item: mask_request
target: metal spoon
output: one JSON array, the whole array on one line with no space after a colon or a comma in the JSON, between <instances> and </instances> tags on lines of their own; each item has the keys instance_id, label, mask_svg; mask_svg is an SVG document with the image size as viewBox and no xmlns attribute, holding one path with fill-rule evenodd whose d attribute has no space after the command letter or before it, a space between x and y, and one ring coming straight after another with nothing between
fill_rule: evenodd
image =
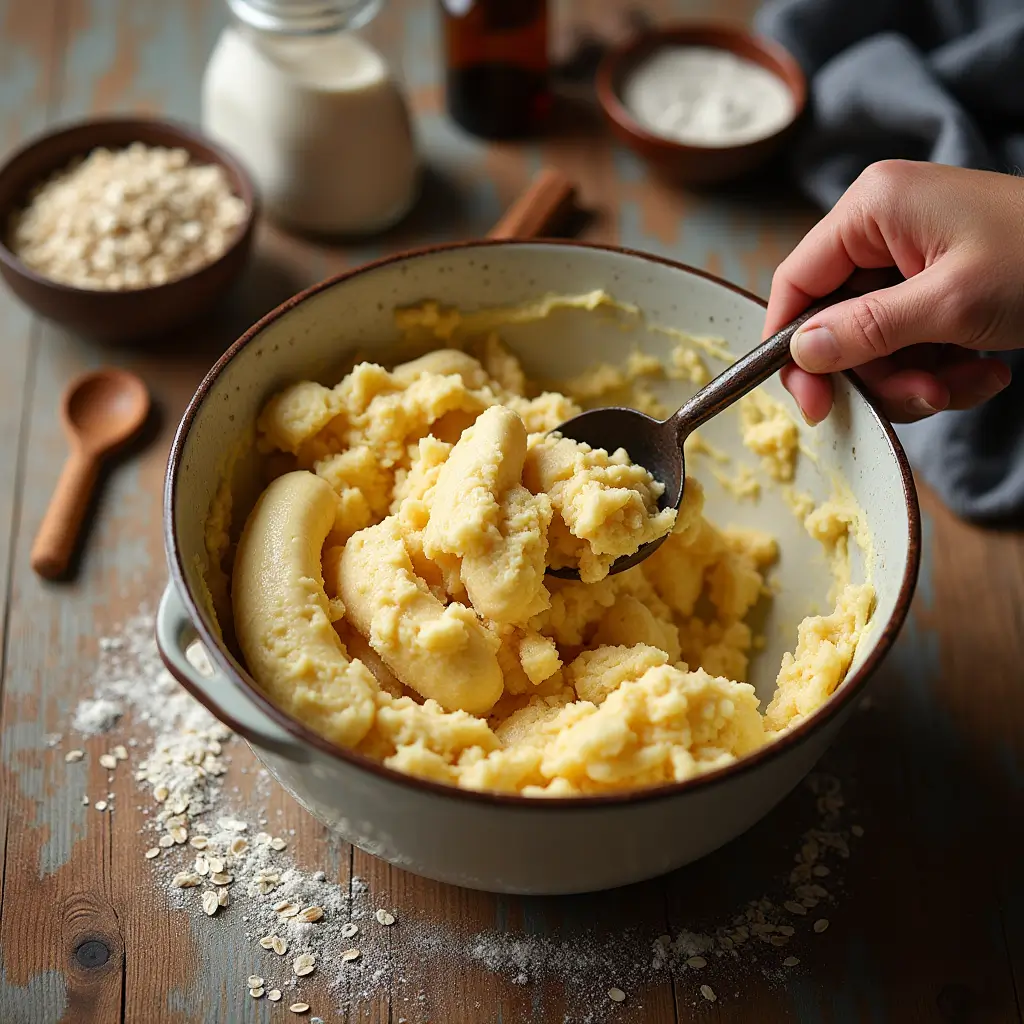
<instances>
[{"instance_id":1,"label":"metal spoon","mask_svg":"<svg viewBox=\"0 0 1024 1024\"><path fill-rule=\"evenodd\" d=\"M136 435L146 421L150 407L149 392L142 380L126 370L109 367L84 374L71 382L64 392L61 411L63 426L70 443L70 451L31 550L30 563L36 573L50 580L62 576L67 570L102 460L112 454Z\"/></svg>"},{"instance_id":2,"label":"metal spoon","mask_svg":"<svg viewBox=\"0 0 1024 1024\"><path fill-rule=\"evenodd\" d=\"M665 488L658 503L660 508L679 507L683 498L685 475L683 444L693 431L761 384L790 362L790 340L799 327L814 315L848 295L845 290L822 298L774 335L735 362L694 395L667 419L661 421L633 409L621 407L606 407L589 410L559 426L556 431L565 436L611 452L624 447L634 463L644 466ZM655 551L664 540L664 536L641 546L634 554L620 557L611 565L610 574L621 572L639 563ZM579 579L578 569L548 567L547 574L564 579Z\"/></svg>"}]
</instances>

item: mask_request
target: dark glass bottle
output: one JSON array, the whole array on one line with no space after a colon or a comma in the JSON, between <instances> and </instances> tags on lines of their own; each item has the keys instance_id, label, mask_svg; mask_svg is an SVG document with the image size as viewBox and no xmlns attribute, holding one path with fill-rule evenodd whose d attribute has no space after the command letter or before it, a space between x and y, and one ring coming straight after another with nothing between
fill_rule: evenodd
<instances>
[{"instance_id":1,"label":"dark glass bottle","mask_svg":"<svg viewBox=\"0 0 1024 1024\"><path fill-rule=\"evenodd\" d=\"M543 128L551 107L548 52L548 0L441 0L446 71L447 109L453 119L472 134L489 138L509 138L533 135Z\"/></svg>"}]
</instances>

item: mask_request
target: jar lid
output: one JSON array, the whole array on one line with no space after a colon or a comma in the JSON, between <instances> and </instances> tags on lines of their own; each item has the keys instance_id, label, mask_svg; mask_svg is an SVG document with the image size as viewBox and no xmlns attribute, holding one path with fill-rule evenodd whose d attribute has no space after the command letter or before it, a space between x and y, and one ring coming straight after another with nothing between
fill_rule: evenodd
<instances>
[{"instance_id":1,"label":"jar lid","mask_svg":"<svg viewBox=\"0 0 1024 1024\"><path fill-rule=\"evenodd\" d=\"M240 21L263 31L293 34L315 34L358 28L372 20L383 5L383 0L227 0L229 8Z\"/></svg>"}]
</instances>

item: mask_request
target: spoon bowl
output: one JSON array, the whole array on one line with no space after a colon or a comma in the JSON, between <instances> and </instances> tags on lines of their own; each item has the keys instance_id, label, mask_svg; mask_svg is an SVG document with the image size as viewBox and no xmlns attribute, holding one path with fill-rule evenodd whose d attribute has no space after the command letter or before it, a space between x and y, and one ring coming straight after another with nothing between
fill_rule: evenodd
<instances>
[{"instance_id":1,"label":"spoon bowl","mask_svg":"<svg viewBox=\"0 0 1024 1024\"><path fill-rule=\"evenodd\" d=\"M632 461L645 467L664 489L658 499L659 509L678 508L682 502L685 478L685 467L681 443L677 442L672 418L662 421L637 410L626 407L603 407L586 411L561 425L558 430L562 435L609 452L625 447ZM635 553L617 558L609 570L613 574L632 567L654 552L667 539L665 535L641 546ZM547 574L558 578L574 580L579 578L578 570L571 567L548 567Z\"/></svg>"},{"instance_id":2,"label":"spoon bowl","mask_svg":"<svg viewBox=\"0 0 1024 1024\"><path fill-rule=\"evenodd\" d=\"M134 374L119 368L108 367L86 373L72 380L65 390L61 408L61 419L70 443L70 451L33 544L30 560L33 569L44 578L56 580L67 572L88 504L98 476L101 462L133 438L143 427L150 410L150 395L144 382Z\"/></svg>"},{"instance_id":3,"label":"spoon bowl","mask_svg":"<svg viewBox=\"0 0 1024 1024\"><path fill-rule=\"evenodd\" d=\"M636 410L623 407L603 407L587 411L560 425L556 432L565 437L611 452L624 447L633 463L644 466L664 489L659 499L659 508L680 508L685 486L684 441L694 430L756 388L790 362L790 342L799 327L812 317L848 295L844 288L820 300L772 336L728 367L665 420L658 420ZM640 546L634 553L618 558L609 569L609 576L630 568L652 555L668 534ZM563 579L579 580L578 568L548 568L548 574Z\"/></svg>"},{"instance_id":4,"label":"spoon bowl","mask_svg":"<svg viewBox=\"0 0 1024 1024\"><path fill-rule=\"evenodd\" d=\"M64 397L63 416L66 432L84 448L99 456L109 453L132 438L142 426L149 412L150 400L145 384L134 374L117 368L106 368L80 376L69 385Z\"/></svg>"}]
</instances>

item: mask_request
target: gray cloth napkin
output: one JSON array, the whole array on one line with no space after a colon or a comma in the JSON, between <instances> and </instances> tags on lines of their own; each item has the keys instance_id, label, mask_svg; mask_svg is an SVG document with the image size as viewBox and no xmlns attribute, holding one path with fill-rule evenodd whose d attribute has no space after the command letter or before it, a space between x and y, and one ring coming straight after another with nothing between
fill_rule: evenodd
<instances>
[{"instance_id":1,"label":"gray cloth napkin","mask_svg":"<svg viewBox=\"0 0 1024 1024\"><path fill-rule=\"evenodd\" d=\"M1024 0L769 0L756 16L759 31L780 41L799 61L810 81L810 114L794 157L795 176L806 194L828 209L866 166L877 160L897 157L1014 173L1024 170ZM959 515L983 522L1024 519L1024 350L1006 355L1015 379L1000 395L976 410L943 413L924 422L899 428L900 435L917 471Z\"/></svg>"}]
</instances>

